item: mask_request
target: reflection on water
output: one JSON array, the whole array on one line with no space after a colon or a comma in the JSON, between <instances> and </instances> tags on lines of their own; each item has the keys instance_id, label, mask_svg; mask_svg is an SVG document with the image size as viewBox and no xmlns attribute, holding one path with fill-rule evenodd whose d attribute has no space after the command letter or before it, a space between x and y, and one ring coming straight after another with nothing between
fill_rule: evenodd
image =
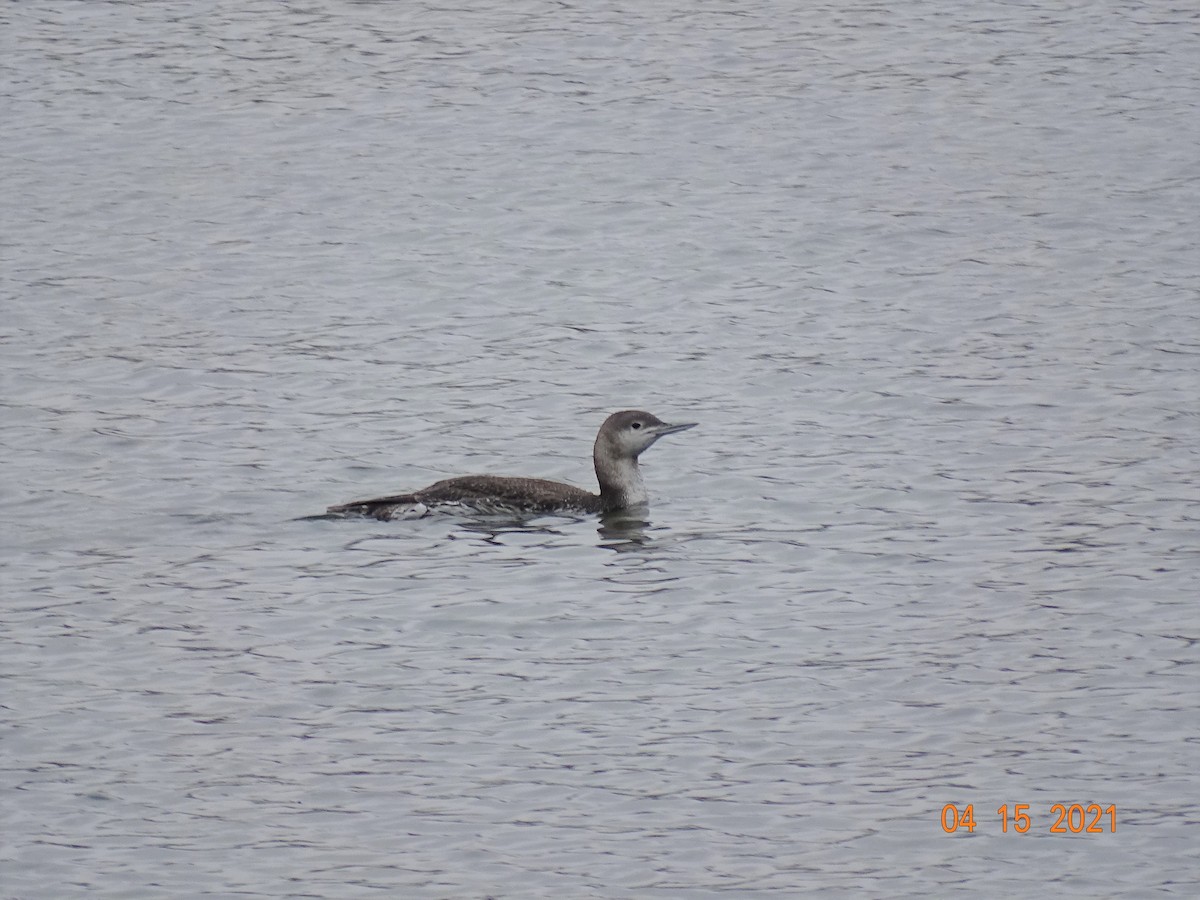
<instances>
[{"instance_id":1,"label":"reflection on water","mask_svg":"<svg viewBox=\"0 0 1200 900\"><path fill-rule=\"evenodd\" d=\"M601 546L619 552L626 550L639 549L652 539L646 534L652 523L647 518L650 511L646 505L607 513L601 516L598 530L601 540Z\"/></svg>"}]
</instances>

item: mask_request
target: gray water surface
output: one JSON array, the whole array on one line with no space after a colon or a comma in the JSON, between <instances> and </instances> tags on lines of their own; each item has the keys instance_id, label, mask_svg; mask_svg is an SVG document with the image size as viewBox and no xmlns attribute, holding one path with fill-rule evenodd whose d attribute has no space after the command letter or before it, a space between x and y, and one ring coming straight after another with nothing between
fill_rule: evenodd
<instances>
[{"instance_id":1,"label":"gray water surface","mask_svg":"<svg viewBox=\"0 0 1200 900\"><path fill-rule=\"evenodd\" d=\"M1196 896L1200 891L1198 732L1200 384L1200 14L1184 4L467 3L30 3L0 10L3 595L0 617L0 897L33 900L72 897L659 897ZM663 440L642 459L653 502L646 525L609 526L592 519L296 522L333 504L474 471L554 477L591 487L590 442L606 413L631 406L701 427ZM1116 831L1052 834L1053 804L1115 807ZM975 832L942 830L945 805L974 806ZM1030 832L1003 831L998 807L1029 804Z\"/></svg>"}]
</instances>

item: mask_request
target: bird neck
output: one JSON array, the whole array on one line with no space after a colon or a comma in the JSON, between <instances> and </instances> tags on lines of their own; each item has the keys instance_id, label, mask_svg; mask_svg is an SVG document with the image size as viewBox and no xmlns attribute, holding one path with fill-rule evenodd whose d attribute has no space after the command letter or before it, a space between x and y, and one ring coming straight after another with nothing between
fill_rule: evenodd
<instances>
[{"instance_id":1,"label":"bird neck","mask_svg":"<svg viewBox=\"0 0 1200 900\"><path fill-rule=\"evenodd\" d=\"M594 457L595 470L600 489L600 496L606 509L618 509L648 503L648 495L635 457L610 455L602 452L602 448L597 447Z\"/></svg>"}]
</instances>

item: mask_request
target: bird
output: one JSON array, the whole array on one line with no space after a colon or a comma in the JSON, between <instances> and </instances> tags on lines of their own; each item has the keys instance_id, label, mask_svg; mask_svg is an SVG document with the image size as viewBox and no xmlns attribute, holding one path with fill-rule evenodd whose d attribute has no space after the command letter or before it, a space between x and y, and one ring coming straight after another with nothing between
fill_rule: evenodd
<instances>
[{"instance_id":1,"label":"bird","mask_svg":"<svg viewBox=\"0 0 1200 900\"><path fill-rule=\"evenodd\" d=\"M638 466L638 457L661 437L694 428L697 423L667 424L650 413L639 410L623 410L610 414L600 427L594 444L593 459L599 490L595 493L561 482L539 478L484 475L470 475L446 479L412 492L354 501L328 507L325 518L369 517L381 520L427 515L431 512L462 510L484 513L608 513L648 504L648 494Z\"/></svg>"}]
</instances>

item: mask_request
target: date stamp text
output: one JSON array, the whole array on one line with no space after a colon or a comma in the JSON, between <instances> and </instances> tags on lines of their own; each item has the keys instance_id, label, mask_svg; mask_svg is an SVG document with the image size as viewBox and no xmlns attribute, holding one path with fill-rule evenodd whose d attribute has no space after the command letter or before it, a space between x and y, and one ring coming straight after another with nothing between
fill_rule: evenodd
<instances>
[{"instance_id":1,"label":"date stamp text","mask_svg":"<svg viewBox=\"0 0 1200 900\"><path fill-rule=\"evenodd\" d=\"M1049 815L1036 822L1030 811L1030 804L1018 803L1001 805L996 811L1002 833L1026 834L1035 829L1043 829L1052 834L1095 834L1116 832L1117 812L1115 805L1054 803L1050 808ZM979 825L975 817L974 804L968 804L961 808L953 804L946 804L941 811L940 823L943 831L950 834L962 831L973 833Z\"/></svg>"}]
</instances>

